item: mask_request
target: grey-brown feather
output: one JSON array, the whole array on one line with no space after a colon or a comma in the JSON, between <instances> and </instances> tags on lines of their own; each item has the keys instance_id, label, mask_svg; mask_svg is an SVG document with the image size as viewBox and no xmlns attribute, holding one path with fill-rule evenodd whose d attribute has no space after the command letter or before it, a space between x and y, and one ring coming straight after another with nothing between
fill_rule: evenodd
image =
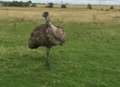
<instances>
[{"instance_id":1,"label":"grey-brown feather","mask_svg":"<svg viewBox=\"0 0 120 87\"><path fill-rule=\"evenodd\" d=\"M36 27L32 33L30 38L29 41L29 45L28 43L29 47L29 48L33 49L44 46L44 47L51 48L52 46L59 45L63 44L65 40L64 35L63 36L64 32L64 30L62 28L58 27L57 26L58 30L57 35L54 34L51 27L49 25L45 24L42 25L37 27ZM59 30L61 32L63 32L62 35L60 32L59 34Z\"/></svg>"}]
</instances>

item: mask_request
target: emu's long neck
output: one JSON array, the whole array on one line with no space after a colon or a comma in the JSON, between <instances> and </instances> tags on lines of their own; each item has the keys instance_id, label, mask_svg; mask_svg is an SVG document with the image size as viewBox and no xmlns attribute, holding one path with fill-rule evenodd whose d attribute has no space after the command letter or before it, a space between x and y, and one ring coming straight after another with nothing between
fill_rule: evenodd
<instances>
[{"instance_id":1,"label":"emu's long neck","mask_svg":"<svg viewBox=\"0 0 120 87\"><path fill-rule=\"evenodd\" d=\"M45 24L50 25L50 21L49 17L45 17Z\"/></svg>"},{"instance_id":2,"label":"emu's long neck","mask_svg":"<svg viewBox=\"0 0 120 87\"><path fill-rule=\"evenodd\" d=\"M50 22L50 26L54 32L55 31L58 29L55 25Z\"/></svg>"},{"instance_id":3,"label":"emu's long neck","mask_svg":"<svg viewBox=\"0 0 120 87\"><path fill-rule=\"evenodd\" d=\"M49 18L50 17L45 17L45 23L49 26L50 26L53 31L56 31L57 29L57 27L53 24L52 23Z\"/></svg>"}]
</instances>

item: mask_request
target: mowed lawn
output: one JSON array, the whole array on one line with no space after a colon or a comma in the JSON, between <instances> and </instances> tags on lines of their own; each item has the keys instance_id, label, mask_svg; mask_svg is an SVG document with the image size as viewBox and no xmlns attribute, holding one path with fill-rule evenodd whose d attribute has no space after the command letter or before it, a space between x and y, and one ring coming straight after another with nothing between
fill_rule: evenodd
<instances>
[{"instance_id":1,"label":"mowed lawn","mask_svg":"<svg viewBox=\"0 0 120 87\"><path fill-rule=\"evenodd\" d=\"M120 24L114 23L99 24L89 23L77 23L67 22L64 24L67 37L66 43L62 46L58 46L53 48L51 52L52 71L47 70L47 69L45 65L45 48L41 48L34 50L30 50L27 46L28 39L33 28L41 23L37 22L27 21L20 21L10 22L6 20L0 22L0 87L119 87L120 85Z\"/></svg>"}]
</instances>

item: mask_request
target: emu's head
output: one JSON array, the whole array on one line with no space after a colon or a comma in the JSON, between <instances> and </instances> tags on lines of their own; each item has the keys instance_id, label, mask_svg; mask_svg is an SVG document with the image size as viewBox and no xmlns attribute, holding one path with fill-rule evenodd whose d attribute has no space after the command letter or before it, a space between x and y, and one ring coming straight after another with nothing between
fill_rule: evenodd
<instances>
[{"instance_id":1,"label":"emu's head","mask_svg":"<svg viewBox=\"0 0 120 87\"><path fill-rule=\"evenodd\" d=\"M49 17L49 12L45 11L47 12L43 12L42 18L43 16L45 19L46 24L49 24L50 20Z\"/></svg>"},{"instance_id":2,"label":"emu's head","mask_svg":"<svg viewBox=\"0 0 120 87\"><path fill-rule=\"evenodd\" d=\"M49 12L44 12L42 16L46 18L49 16Z\"/></svg>"}]
</instances>

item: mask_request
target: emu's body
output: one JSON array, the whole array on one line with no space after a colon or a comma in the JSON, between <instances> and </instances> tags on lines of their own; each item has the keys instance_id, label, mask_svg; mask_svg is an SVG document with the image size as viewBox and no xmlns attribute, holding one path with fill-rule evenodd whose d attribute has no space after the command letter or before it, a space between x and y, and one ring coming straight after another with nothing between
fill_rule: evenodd
<instances>
[{"instance_id":1,"label":"emu's body","mask_svg":"<svg viewBox=\"0 0 120 87\"><path fill-rule=\"evenodd\" d=\"M54 31L52 27L50 25L44 24L42 25L41 25L35 28L35 30L33 31L29 40L29 48L34 49L40 47L45 47L50 48L54 46L63 44L65 40L64 39L64 35L65 37L63 29L59 27L56 27L58 28Z\"/></svg>"},{"instance_id":2,"label":"emu's body","mask_svg":"<svg viewBox=\"0 0 120 87\"><path fill-rule=\"evenodd\" d=\"M44 12L43 17L45 17L45 22L46 20L45 24L43 24L35 28L31 34L31 37L30 37L28 45L29 45L29 48L34 49L41 47L46 47L47 49L47 53L46 51L47 57L46 56L47 60L47 62L46 60L48 67L49 65L49 54L50 48L54 46L63 44L65 40L65 34L63 28L62 28L58 26L53 25L50 21L48 15L49 15L48 12Z\"/></svg>"}]
</instances>

